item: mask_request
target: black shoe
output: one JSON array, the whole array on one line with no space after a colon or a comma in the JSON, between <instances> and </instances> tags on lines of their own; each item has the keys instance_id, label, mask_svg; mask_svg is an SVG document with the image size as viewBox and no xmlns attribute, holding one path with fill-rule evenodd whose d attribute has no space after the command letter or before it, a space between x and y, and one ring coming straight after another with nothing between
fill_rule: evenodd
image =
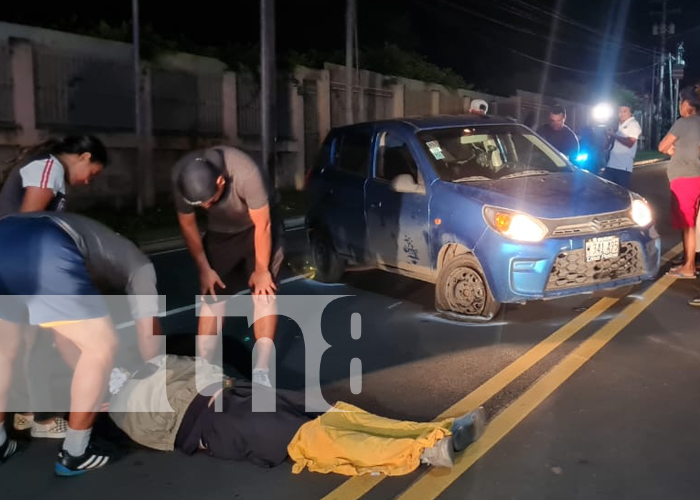
<instances>
[{"instance_id":1,"label":"black shoe","mask_svg":"<svg viewBox=\"0 0 700 500\"><path fill-rule=\"evenodd\" d=\"M110 461L110 455L91 445L90 444L84 454L78 457L71 456L67 451L63 450L58 454L58 458L55 465L55 473L60 476L64 476L69 477L83 474L90 471L103 467Z\"/></svg>"},{"instance_id":2,"label":"black shoe","mask_svg":"<svg viewBox=\"0 0 700 500\"><path fill-rule=\"evenodd\" d=\"M455 452L461 452L472 443L479 439L484 430L486 422L486 417L484 407L479 408L455 420L452 427L453 447Z\"/></svg>"},{"instance_id":3,"label":"black shoe","mask_svg":"<svg viewBox=\"0 0 700 500\"><path fill-rule=\"evenodd\" d=\"M7 460L18 451L19 447L17 441L12 439L6 438L5 442L0 447L0 465Z\"/></svg>"}]
</instances>

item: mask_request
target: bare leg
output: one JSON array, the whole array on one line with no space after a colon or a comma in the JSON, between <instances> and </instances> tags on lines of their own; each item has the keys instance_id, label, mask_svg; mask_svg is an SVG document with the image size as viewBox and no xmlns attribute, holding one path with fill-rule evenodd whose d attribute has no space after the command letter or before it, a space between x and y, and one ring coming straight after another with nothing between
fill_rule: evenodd
<instances>
[{"instance_id":1,"label":"bare leg","mask_svg":"<svg viewBox=\"0 0 700 500\"><path fill-rule=\"evenodd\" d=\"M80 352L72 379L69 427L74 430L86 430L91 428L93 424L108 382L109 374L112 368L117 347L117 336L111 321L109 317L104 317L64 325L54 326L54 330L76 345Z\"/></svg>"},{"instance_id":2,"label":"bare leg","mask_svg":"<svg viewBox=\"0 0 700 500\"><path fill-rule=\"evenodd\" d=\"M12 380L12 372L19 348L20 344L20 337L21 325L4 321L0 321L0 423L4 423L7 407L7 400Z\"/></svg>"},{"instance_id":3,"label":"bare leg","mask_svg":"<svg viewBox=\"0 0 700 500\"><path fill-rule=\"evenodd\" d=\"M219 326L223 328L224 317L226 305L225 301L212 304L203 303L201 310L198 324L197 347L197 355L211 362L219 340L218 334Z\"/></svg>"},{"instance_id":4,"label":"bare leg","mask_svg":"<svg viewBox=\"0 0 700 500\"><path fill-rule=\"evenodd\" d=\"M683 238L685 254L685 262L678 270L681 274L688 275L694 275L696 271L695 261L696 251L696 242L695 227L683 229Z\"/></svg>"},{"instance_id":5,"label":"bare leg","mask_svg":"<svg viewBox=\"0 0 700 500\"><path fill-rule=\"evenodd\" d=\"M258 356L256 360L255 369L261 369L265 370L269 368L269 360L273 350L272 348L278 320L276 301L274 297L263 295L253 295L254 313L254 334L256 341L257 352ZM258 342L262 339L266 339L261 342Z\"/></svg>"}]
</instances>

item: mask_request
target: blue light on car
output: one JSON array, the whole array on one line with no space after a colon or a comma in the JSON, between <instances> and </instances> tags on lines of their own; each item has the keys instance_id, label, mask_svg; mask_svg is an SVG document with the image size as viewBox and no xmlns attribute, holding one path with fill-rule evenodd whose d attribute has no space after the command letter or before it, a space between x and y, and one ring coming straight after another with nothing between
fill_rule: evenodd
<instances>
[{"instance_id":1,"label":"blue light on car","mask_svg":"<svg viewBox=\"0 0 700 500\"><path fill-rule=\"evenodd\" d=\"M583 153L579 153L576 157L576 162L584 162L588 160L588 156L589 156L587 152L581 152Z\"/></svg>"}]
</instances>

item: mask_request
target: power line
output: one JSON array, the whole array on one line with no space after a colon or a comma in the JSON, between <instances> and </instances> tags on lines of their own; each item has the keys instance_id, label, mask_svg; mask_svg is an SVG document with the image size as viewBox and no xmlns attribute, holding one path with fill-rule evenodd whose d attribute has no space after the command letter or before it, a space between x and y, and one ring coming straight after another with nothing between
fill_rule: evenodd
<instances>
[{"instance_id":1,"label":"power line","mask_svg":"<svg viewBox=\"0 0 700 500\"><path fill-rule=\"evenodd\" d=\"M532 10L546 14L558 19L563 22L579 28L580 29L588 32L598 37L603 37L607 38L607 34L600 30L589 26L579 21L559 13L548 10L536 5L531 4L523 0L513 0L514 2ZM631 42L623 42L619 43L614 41L608 41L603 43L623 48L627 45L631 51L633 49L641 53L649 55L654 55L654 50Z\"/></svg>"},{"instance_id":2,"label":"power line","mask_svg":"<svg viewBox=\"0 0 700 500\"><path fill-rule=\"evenodd\" d=\"M597 75L598 71L588 70L583 70L551 62L531 55L502 44L496 41L492 35L484 35L479 33L477 29L471 28L470 33L479 37L485 40L492 45L497 45L515 54L541 64L577 74L593 75ZM438 4L442 4L452 9L458 10L468 14L477 16L501 25L515 29L518 31L523 31L523 29L515 27L503 21L494 19L465 7L453 4L444 0L436 0ZM656 64L651 64L629 70L615 72L613 75L621 76L650 69ZM528 33L547 39L548 38L528 30Z\"/></svg>"}]
</instances>

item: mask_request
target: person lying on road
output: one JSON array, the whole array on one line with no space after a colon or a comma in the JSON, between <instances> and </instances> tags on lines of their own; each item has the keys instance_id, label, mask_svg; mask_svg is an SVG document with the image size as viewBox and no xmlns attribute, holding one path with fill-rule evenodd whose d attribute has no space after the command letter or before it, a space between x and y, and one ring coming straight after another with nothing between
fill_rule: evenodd
<instances>
[{"instance_id":1,"label":"person lying on road","mask_svg":"<svg viewBox=\"0 0 700 500\"><path fill-rule=\"evenodd\" d=\"M148 448L165 451L178 450L189 455L199 451L220 459L248 461L263 467L275 467L289 458L294 462L293 473L299 473L306 469L313 472L334 473L350 476L371 473L402 475L414 471L422 463L440 467L452 467L455 452L460 452L480 437L485 426L485 411L479 408L459 418L447 418L432 422L416 422L395 420L374 415L348 403L338 402L328 411L306 411L303 392L268 388L262 385L227 377L220 368L203 358L168 354L155 357L131 375L115 369L110 389L113 394L109 406L110 419L132 440ZM269 396L272 391L276 402L275 412L253 411L253 393Z\"/></svg>"}]
</instances>

